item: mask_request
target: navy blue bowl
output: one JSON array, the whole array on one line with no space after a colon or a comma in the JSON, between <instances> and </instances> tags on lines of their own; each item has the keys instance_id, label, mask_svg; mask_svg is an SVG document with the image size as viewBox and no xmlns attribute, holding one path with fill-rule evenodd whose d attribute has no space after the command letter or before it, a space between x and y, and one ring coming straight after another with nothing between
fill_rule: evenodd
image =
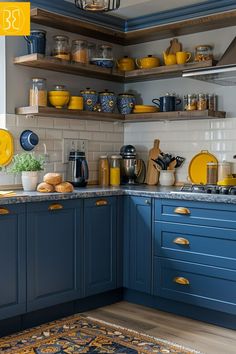
<instances>
[{"instance_id":1,"label":"navy blue bowl","mask_svg":"<svg viewBox=\"0 0 236 354\"><path fill-rule=\"evenodd\" d=\"M30 130L26 130L22 132L20 138L20 142L21 146L25 151L29 151L33 150L35 146L39 143L39 138L37 134Z\"/></svg>"},{"instance_id":2,"label":"navy blue bowl","mask_svg":"<svg viewBox=\"0 0 236 354\"><path fill-rule=\"evenodd\" d=\"M92 58L90 61L90 63L101 67L108 68L113 68L114 64L114 63L113 59L109 59L97 58Z\"/></svg>"}]
</instances>

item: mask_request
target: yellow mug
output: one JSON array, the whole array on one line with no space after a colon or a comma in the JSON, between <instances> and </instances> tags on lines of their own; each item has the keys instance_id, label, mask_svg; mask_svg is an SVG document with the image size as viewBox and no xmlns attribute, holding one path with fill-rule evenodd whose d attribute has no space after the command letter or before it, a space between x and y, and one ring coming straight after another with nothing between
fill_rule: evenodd
<instances>
[{"instance_id":1,"label":"yellow mug","mask_svg":"<svg viewBox=\"0 0 236 354\"><path fill-rule=\"evenodd\" d=\"M75 110L83 110L83 97L77 96L71 96L68 107L68 109Z\"/></svg>"},{"instance_id":2,"label":"yellow mug","mask_svg":"<svg viewBox=\"0 0 236 354\"><path fill-rule=\"evenodd\" d=\"M189 61L191 58L192 54L190 52L186 52L182 51L184 52L177 52L176 54L176 58L177 64L184 64L188 62L189 62Z\"/></svg>"}]
</instances>

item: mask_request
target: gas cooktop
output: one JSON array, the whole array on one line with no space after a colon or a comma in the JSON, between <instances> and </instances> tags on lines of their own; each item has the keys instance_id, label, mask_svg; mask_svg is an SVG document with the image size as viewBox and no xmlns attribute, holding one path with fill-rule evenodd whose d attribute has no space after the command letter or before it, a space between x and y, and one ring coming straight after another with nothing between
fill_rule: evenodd
<instances>
[{"instance_id":1,"label":"gas cooktop","mask_svg":"<svg viewBox=\"0 0 236 354\"><path fill-rule=\"evenodd\" d=\"M236 195L236 186L227 186L209 185L205 185L191 184L187 184L183 186L182 186L179 192L192 193L218 194L225 195Z\"/></svg>"}]
</instances>

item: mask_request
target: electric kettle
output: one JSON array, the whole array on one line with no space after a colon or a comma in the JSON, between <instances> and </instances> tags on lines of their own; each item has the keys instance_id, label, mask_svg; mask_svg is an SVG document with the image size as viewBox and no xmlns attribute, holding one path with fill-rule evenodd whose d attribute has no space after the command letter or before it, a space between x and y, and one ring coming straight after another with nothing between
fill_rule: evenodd
<instances>
[{"instance_id":1,"label":"electric kettle","mask_svg":"<svg viewBox=\"0 0 236 354\"><path fill-rule=\"evenodd\" d=\"M89 177L89 174L88 165L86 160L85 153L80 151L75 151L71 150L69 154L69 160L67 168L67 181L74 185L72 186L79 187L84 187L88 184L87 183Z\"/></svg>"}]
</instances>

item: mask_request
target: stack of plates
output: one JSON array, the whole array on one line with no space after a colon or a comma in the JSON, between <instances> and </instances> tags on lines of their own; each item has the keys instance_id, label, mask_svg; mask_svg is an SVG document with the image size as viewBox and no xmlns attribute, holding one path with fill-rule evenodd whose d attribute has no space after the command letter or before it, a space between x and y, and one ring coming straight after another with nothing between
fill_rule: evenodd
<instances>
[{"instance_id":1,"label":"stack of plates","mask_svg":"<svg viewBox=\"0 0 236 354\"><path fill-rule=\"evenodd\" d=\"M154 113L159 111L159 108L155 106L149 105L135 105L133 111L133 113Z\"/></svg>"}]
</instances>

